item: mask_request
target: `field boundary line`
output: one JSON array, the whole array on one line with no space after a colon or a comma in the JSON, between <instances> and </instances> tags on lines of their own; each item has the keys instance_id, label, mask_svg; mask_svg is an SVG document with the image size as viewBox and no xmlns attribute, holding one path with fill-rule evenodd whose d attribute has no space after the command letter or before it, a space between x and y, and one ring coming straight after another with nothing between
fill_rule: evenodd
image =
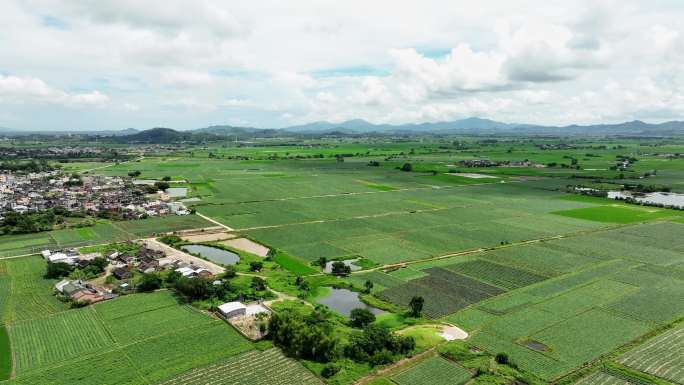
<instances>
[{"instance_id":1,"label":"field boundary line","mask_svg":"<svg viewBox=\"0 0 684 385\"><path fill-rule=\"evenodd\" d=\"M219 226L229 231L235 231L234 229L216 220L198 212L195 213L195 214L202 218Z\"/></svg>"},{"instance_id":2,"label":"field boundary line","mask_svg":"<svg viewBox=\"0 0 684 385\"><path fill-rule=\"evenodd\" d=\"M613 230L634 225L635 224L626 224L596 229L591 229L583 230L571 233L555 235L546 237L500 245L489 247L483 247L472 249L421 259L409 261L393 263L379 266L368 269L360 270L351 272L351 274L358 274L390 268L397 267L403 267L414 264L439 260L448 258L485 252L537 243L553 240L571 238L587 234ZM314 274L319 275L324 273Z\"/></svg>"}]
</instances>

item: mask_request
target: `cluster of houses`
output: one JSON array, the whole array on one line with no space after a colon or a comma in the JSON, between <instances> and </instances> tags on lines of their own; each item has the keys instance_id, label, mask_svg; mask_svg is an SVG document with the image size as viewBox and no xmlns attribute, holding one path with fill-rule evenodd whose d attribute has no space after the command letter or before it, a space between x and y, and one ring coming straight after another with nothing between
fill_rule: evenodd
<instances>
[{"instance_id":1,"label":"cluster of houses","mask_svg":"<svg viewBox=\"0 0 684 385\"><path fill-rule=\"evenodd\" d=\"M141 273L151 273L171 269L175 270L185 277L192 278L197 277L210 278L214 275L203 267L182 261L173 257L168 257L163 251L142 247L137 253L133 254L117 252L113 252L106 256L110 262L112 267L112 275L119 280L128 280L133 276L133 272L137 271Z\"/></svg>"},{"instance_id":2,"label":"cluster of houses","mask_svg":"<svg viewBox=\"0 0 684 385\"><path fill-rule=\"evenodd\" d=\"M547 165L532 162L528 160L516 161L509 160L497 161L485 159L468 159L457 162L461 166L475 168L498 167L522 167L543 168Z\"/></svg>"},{"instance_id":3,"label":"cluster of houses","mask_svg":"<svg viewBox=\"0 0 684 385\"><path fill-rule=\"evenodd\" d=\"M119 154L121 150L114 150L104 147L52 146L54 147L35 147L27 148L8 146L10 147L0 147L0 158L5 159L73 159L86 158L109 157L109 156Z\"/></svg>"},{"instance_id":4,"label":"cluster of houses","mask_svg":"<svg viewBox=\"0 0 684 385\"><path fill-rule=\"evenodd\" d=\"M117 297L117 295L107 291L90 283L79 280L63 280L55 284L55 290L66 298L67 298L76 303L86 303L90 304Z\"/></svg>"},{"instance_id":5,"label":"cluster of houses","mask_svg":"<svg viewBox=\"0 0 684 385\"><path fill-rule=\"evenodd\" d=\"M190 213L182 202L158 200L148 200L144 192L139 188L132 184L130 178L103 176L99 175L85 176L76 178L56 171L23 174L17 174L10 172L0 172L0 219L4 212L11 210L19 213L38 212L52 208L60 207L74 213L85 213L93 215L106 214L115 215L124 219L136 219L151 216L174 214L179 215L186 215Z\"/></svg>"},{"instance_id":6,"label":"cluster of houses","mask_svg":"<svg viewBox=\"0 0 684 385\"><path fill-rule=\"evenodd\" d=\"M41 254L46 261L53 263L64 263L76 266L85 266L97 257L101 256L100 253L79 254L74 248L67 248L52 251L48 249L42 251Z\"/></svg>"}]
</instances>

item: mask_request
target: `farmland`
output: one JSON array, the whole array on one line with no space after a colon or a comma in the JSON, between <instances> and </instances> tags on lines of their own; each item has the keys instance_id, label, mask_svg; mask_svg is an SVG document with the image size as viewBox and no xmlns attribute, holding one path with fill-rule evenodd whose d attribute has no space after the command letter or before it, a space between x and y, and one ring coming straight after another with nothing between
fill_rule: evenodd
<instances>
[{"instance_id":1,"label":"farmland","mask_svg":"<svg viewBox=\"0 0 684 385\"><path fill-rule=\"evenodd\" d=\"M684 326L679 326L656 337L635 348L631 351L620 357L617 361L621 364L636 370L650 374L680 384L684 382Z\"/></svg>"},{"instance_id":2,"label":"farmland","mask_svg":"<svg viewBox=\"0 0 684 385\"><path fill-rule=\"evenodd\" d=\"M74 247L135 239L159 233L214 226L200 217L192 215L183 217L175 216L169 216L130 221L110 222L98 223L91 227L83 228L66 229L30 234L6 235L0 236L0 257L36 253L46 248Z\"/></svg>"},{"instance_id":3,"label":"farmland","mask_svg":"<svg viewBox=\"0 0 684 385\"><path fill-rule=\"evenodd\" d=\"M391 378L393 381L400 385L459 385L464 383L470 379L471 373L451 362L439 357L432 357L405 371Z\"/></svg>"},{"instance_id":4,"label":"farmland","mask_svg":"<svg viewBox=\"0 0 684 385\"><path fill-rule=\"evenodd\" d=\"M323 384L320 380L294 360L286 358L279 350L273 348L265 351L251 351L208 366L194 369L170 380L164 382L159 385L226 384L238 385L247 383L257 385L284 385L293 384L310 385Z\"/></svg>"},{"instance_id":5,"label":"farmland","mask_svg":"<svg viewBox=\"0 0 684 385\"><path fill-rule=\"evenodd\" d=\"M252 345L225 323L178 302L168 291L122 297L93 306L69 310L51 294L53 281L41 278L46 265L40 257L24 257L0 261L2 271L10 274L0 276L3 282L9 277L9 285L0 286L8 295L4 303L3 316L9 340L0 337L1 347L6 350L7 342L11 343L16 377L11 380L11 384L62 383L88 384L93 382L106 383L117 381L138 384L154 383L195 367L206 365L253 349ZM149 352L159 353L150 356Z\"/></svg>"},{"instance_id":6,"label":"farmland","mask_svg":"<svg viewBox=\"0 0 684 385\"><path fill-rule=\"evenodd\" d=\"M617 154L646 152L642 145L630 140L585 142L595 156L584 156L588 149L544 150L525 141L506 140L505 144L483 144L477 139L463 139L473 147L464 151L448 142L370 143L326 143L320 146L220 146L147 156L139 161L112 165L96 172L114 176L140 170L142 178L158 179L168 176L190 190L188 207L230 228L231 235L246 237L274 250L261 273L249 271L246 263L236 268L240 275L260 274L273 289L300 300L296 305L307 310L334 286L366 291L366 280L374 284L361 299L386 311L375 322L399 331L409 326L416 332L446 322L470 333L465 343L475 357L436 355L376 379L391 384L462 383L490 367L510 383L524 375L534 384L571 379L582 384L623 384L624 378L597 367L601 361L666 380L681 383L680 363L670 359L678 353L681 326L642 342L640 338L677 323L684 315L684 212L568 193L574 184L618 189L617 174L610 170ZM11 351L14 359L0 368L11 384L72 383L191 384L195 383L314 384L350 384L373 371L373 366L342 359L334 363L340 371L327 380L320 377L325 363L287 358L275 347L251 344L226 324L200 310L216 306L208 301L197 307L179 301L168 291L129 295L84 308L71 309L51 295L54 281L42 279L46 262L36 256L0 260L0 308L7 338L0 332L0 351ZM42 248L105 243L141 238L176 230L218 225L193 214L131 221L100 221L91 227L0 237L0 256L28 254ZM461 167L459 160L485 158L530 160L547 164L576 156L584 168L540 167ZM317 262L322 257L329 260L356 259L363 268L342 279L323 274ZM643 174L660 164L648 154L622 176L646 183ZM337 329L330 333L346 342L354 332L345 318L332 312ZM678 181L681 159L666 160L668 172L658 172L657 181ZM418 350L442 347L443 340L432 332L419 342ZM419 318L405 313L415 295L425 299ZM515 366L496 365L493 356L504 352ZM414 165L411 173L397 170L406 161ZM249 285L249 276L238 276L235 285ZM493 178L468 178L468 172ZM358 155L335 159L337 153ZM673 192L683 186L672 183ZM654 145L649 153L662 150Z\"/></svg>"}]
</instances>

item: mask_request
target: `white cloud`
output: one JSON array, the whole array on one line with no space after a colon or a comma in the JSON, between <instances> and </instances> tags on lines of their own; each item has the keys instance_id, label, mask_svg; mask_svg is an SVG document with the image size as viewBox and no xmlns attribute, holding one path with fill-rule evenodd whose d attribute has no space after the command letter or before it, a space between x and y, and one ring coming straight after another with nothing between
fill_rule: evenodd
<instances>
[{"instance_id":1,"label":"white cloud","mask_svg":"<svg viewBox=\"0 0 684 385\"><path fill-rule=\"evenodd\" d=\"M180 70L169 70L171 71L166 71L161 74L161 83L165 85L184 87L204 86L211 83L212 79L211 75L203 72Z\"/></svg>"},{"instance_id":2,"label":"white cloud","mask_svg":"<svg viewBox=\"0 0 684 385\"><path fill-rule=\"evenodd\" d=\"M477 115L501 120L551 124L606 122L634 118L660 120L682 118L684 83L684 4L675 2L654 4L633 0L553 2L534 0L507 2L485 0L476 6L466 0L405 2L387 0L335 2L323 0L241 2L164 0L103 0L98 2L57 0L7 0L0 3L0 21L4 32L0 38L0 124L4 115L14 126L32 128L84 126L105 128L165 126L191 128L229 120L267 128L315 120L339 120L362 118L378 122L445 120ZM99 106L91 115L73 107Z\"/></svg>"},{"instance_id":3,"label":"white cloud","mask_svg":"<svg viewBox=\"0 0 684 385\"><path fill-rule=\"evenodd\" d=\"M13 103L18 104L34 102L63 104L62 105L74 107L87 106L99 106L108 103L110 98L97 90L85 93L68 93L64 91L53 88L40 79L29 77L5 76L0 75L0 100L4 103Z\"/></svg>"}]
</instances>

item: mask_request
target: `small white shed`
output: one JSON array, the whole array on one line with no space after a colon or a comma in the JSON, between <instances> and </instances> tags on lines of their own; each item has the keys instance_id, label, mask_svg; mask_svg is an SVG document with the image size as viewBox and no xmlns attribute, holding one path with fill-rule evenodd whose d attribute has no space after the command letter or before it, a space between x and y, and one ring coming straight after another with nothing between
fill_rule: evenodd
<instances>
[{"instance_id":1,"label":"small white shed","mask_svg":"<svg viewBox=\"0 0 684 385\"><path fill-rule=\"evenodd\" d=\"M247 306L242 303L238 301L233 301L221 305L217 308L221 314L227 318L231 318L237 316L241 316L246 315Z\"/></svg>"}]
</instances>

